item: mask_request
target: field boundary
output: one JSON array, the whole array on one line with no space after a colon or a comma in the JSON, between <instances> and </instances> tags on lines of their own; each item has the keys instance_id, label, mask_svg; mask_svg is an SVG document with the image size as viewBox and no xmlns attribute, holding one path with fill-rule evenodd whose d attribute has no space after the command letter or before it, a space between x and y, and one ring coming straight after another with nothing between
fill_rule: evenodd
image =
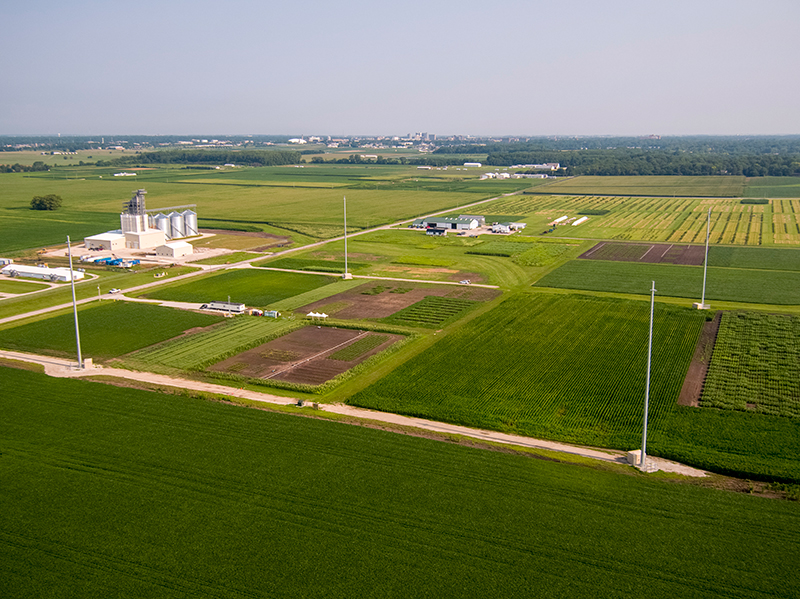
<instances>
[{"instance_id":1,"label":"field boundary","mask_svg":"<svg viewBox=\"0 0 800 599\"><path fill-rule=\"evenodd\" d=\"M721 321L722 311L717 311L712 320L705 323L698 339L696 348L676 404L684 406L698 407L705 383L711 359L718 334Z\"/></svg>"},{"instance_id":2,"label":"field boundary","mask_svg":"<svg viewBox=\"0 0 800 599\"><path fill-rule=\"evenodd\" d=\"M622 451L575 445L444 423L420 418L404 416L340 404L317 404L317 408L301 414L310 415L317 411L346 416L361 420L387 423L439 434L464 436L486 442L566 453L605 462L627 464L626 457ZM73 378L107 376L169 387L206 392L271 404L288 406L297 405L297 400L268 394L214 384L145 372L139 372L110 368L96 367L79 371L75 362L27 353L0 350L0 358L44 365L47 376L62 378ZM693 477L707 477L707 472L660 458L652 458L662 471L675 473Z\"/></svg>"}]
</instances>

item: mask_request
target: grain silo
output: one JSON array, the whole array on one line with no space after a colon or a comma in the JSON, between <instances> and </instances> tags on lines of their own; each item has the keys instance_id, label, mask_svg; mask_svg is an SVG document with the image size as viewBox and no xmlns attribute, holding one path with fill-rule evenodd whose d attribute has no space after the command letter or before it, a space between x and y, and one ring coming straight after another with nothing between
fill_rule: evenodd
<instances>
[{"instance_id":1,"label":"grain silo","mask_svg":"<svg viewBox=\"0 0 800 599\"><path fill-rule=\"evenodd\" d=\"M162 213L158 213L154 218L154 228L158 229L164 232L166 238L169 239L171 238L170 232L171 232L170 220L168 216Z\"/></svg>"},{"instance_id":2,"label":"grain silo","mask_svg":"<svg viewBox=\"0 0 800 599\"><path fill-rule=\"evenodd\" d=\"M168 215L170 223L170 232L169 237L173 239L185 237L185 229L183 215L177 212L173 212Z\"/></svg>"},{"instance_id":3,"label":"grain silo","mask_svg":"<svg viewBox=\"0 0 800 599\"><path fill-rule=\"evenodd\" d=\"M182 214L184 222L184 230L185 236L194 236L198 234L197 218L197 214L191 209L186 209Z\"/></svg>"}]
</instances>

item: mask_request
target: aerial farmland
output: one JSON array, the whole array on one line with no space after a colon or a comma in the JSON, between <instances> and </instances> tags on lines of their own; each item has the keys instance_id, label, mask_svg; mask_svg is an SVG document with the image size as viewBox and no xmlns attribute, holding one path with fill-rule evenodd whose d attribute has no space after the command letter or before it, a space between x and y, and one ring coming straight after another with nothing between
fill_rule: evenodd
<instances>
[{"instance_id":1,"label":"aerial farmland","mask_svg":"<svg viewBox=\"0 0 800 599\"><path fill-rule=\"evenodd\" d=\"M86 485L99 491L87 509L102 511L122 495L121 513L139 521L142 503L154 498L161 507L130 540L139 549L151 538L188 533L186 544L172 556L159 540L143 556L145 586L163 584L179 593L274 592L283 584L308 585L295 570L267 569L285 580L242 585L218 559L220 555L239 555L258 539L271 539L244 560L249 570L287 550L317 577L350 588L379 571L387 578L375 588L387 591L430 559L449 573L441 582L421 577L411 595L426 587L453 596L452 580L470 570L477 590L495 588L497 566L510 578L540 565L554 574L570 562L599 560L606 540L619 555L609 567L629 585L669 596L676 581L654 581L627 566L639 550L628 542L636 529L666 535L665 521L678 516L690 532L670 542L688 550L701 540L716 557L702 568L672 552L654 557L653 564L672 560L696 589L737 562L720 547L752 541L755 529L768 518L771 533L756 535L757 565L739 580L740 588L780 595L788 589L775 562L798 555L795 503L800 482L797 338L800 313L800 245L796 201L782 191L760 202L777 184L736 177L576 177L563 180L479 179L476 172L396 166L304 164L209 171L154 164L137 171L136 183L163 206L197 204L199 230L193 258L169 263L147 256L130 268L84 263L86 280L75 284L82 353L94 368L57 379L42 372L77 361L71 286L0 277L0 371L5 418L3 464L64 486ZM111 228L130 189L102 168L85 166L28 176L4 175L1 205L17 219L0 221L0 255L19 263L64 265L63 244ZM22 477L15 483L33 505L13 526L4 519L11 590L25 585L24 560L42 576L46 554L75 535L76 563L57 566L66 578L84 576L90 554L118 564L122 522L86 525L81 505L44 518L47 493L37 496L37 483ZM646 475L627 463L626 452L641 448L652 280L656 282L647 452L663 471ZM408 225L428 215L482 215L488 227L433 236ZM193 528L211 520L222 545L199 557L203 576L192 577L185 562ZM37 215L21 209L31 195L62 194L65 210ZM638 522L618 492L634 497L663 520ZM457 528L467 535L450 543L451 558L440 563L435 550ZM525 448L526 439L573 447L573 453ZM540 537L540 550L560 553L542 564L524 539ZM589 536L573 533L589 521L573 515L586 509L598 528ZM242 314L206 309L211 302L246 306ZM513 233L490 233L492 223L524 223ZM620 587L588 572L584 577L614 594ZM26 441L39 434L56 441L47 451ZM118 576L106 573L97 584L115 590ZM62 432L68 429L92 441L81 446ZM175 487L188 511L166 499ZM710 509L719 517L714 527L698 515ZM125 563L122 576L136 578L139 566ZM732 492L733 488L778 499L770 501ZM582 456L585 449L606 455L600 462ZM16 509L10 495L2 497L7 514ZM543 521L571 521L555 531ZM702 292L711 309L696 310ZM133 457L114 444L125 438ZM113 481L94 471L121 472ZM342 534L354 544L343 555ZM707 222L710 230L707 269L705 247ZM345 195L348 237L343 236Z\"/></svg>"}]
</instances>

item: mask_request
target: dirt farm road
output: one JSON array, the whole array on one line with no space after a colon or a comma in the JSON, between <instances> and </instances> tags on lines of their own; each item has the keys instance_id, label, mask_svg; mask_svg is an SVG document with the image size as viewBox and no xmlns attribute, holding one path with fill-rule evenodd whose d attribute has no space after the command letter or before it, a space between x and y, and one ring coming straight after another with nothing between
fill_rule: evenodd
<instances>
[{"instance_id":1,"label":"dirt farm road","mask_svg":"<svg viewBox=\"0 0 800 599\"><path fill-rule=\"evenodd\" d=\"M364 409L340 404L319 404L319 410L366 420L403 426L443 434L458 435L475 439L514 446L555 451L597 460L623 464L627 463L625 453L621 451L596 449L473 428ZM79 370L75 361L19 352L0 350L0 358L43 365L48 376L71 378L91 376L109 376L169 387L194 390L281 405L292 405L296 403L294 399L209 383L149 373L97 366ZM694 477L706 477L706 472L685 465L655 457L647 457L659 470Z\"/></svg>"}]
</instances>

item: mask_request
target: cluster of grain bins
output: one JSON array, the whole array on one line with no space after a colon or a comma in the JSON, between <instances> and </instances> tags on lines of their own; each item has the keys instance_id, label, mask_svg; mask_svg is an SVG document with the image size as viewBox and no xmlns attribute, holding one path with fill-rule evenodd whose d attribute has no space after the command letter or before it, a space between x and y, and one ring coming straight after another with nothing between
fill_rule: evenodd
<instances>
[{"instance_id":1,"label":"cluster of grain bins","mask_svg":"<svg viewBox=\"0 0 800 599\"><path fill-rule=\"evenodd\" d=\"M197 214L192 209L188 209L181 212L174 211L168 214L160 213L150 216L153 228L161 230L163 232L166 239L176 239L198 235Z\"/></svg>"}]
</instances>

